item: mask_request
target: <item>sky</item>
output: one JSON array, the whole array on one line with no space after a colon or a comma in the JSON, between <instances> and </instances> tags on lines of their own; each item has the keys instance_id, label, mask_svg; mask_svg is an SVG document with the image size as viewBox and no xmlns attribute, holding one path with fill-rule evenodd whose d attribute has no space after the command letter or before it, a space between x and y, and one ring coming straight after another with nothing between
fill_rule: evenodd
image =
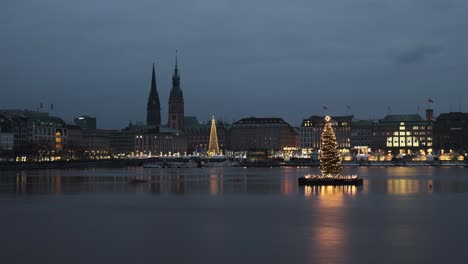
<instances>
[{"instance_id":1,"label":"sky","mask_svg":"<svg viewBox=\"0 0 468 264\"><path fill-rule=\"evenodd\" d=\"M123 128L131 121L146 121L146 104L150 89L152 61L156 63L156 76L163 122L167 122L168 101L176 48L187 116L196 116L204 122L212 117L230 122L245 117L281 117L297 127L303 119L313 115L353 115L359 119L379 119L388 114L422 114L430 97L435 112L468 111L468 1L464 0L199 0L147 0L135 1L113 0L1 0L0 5L0 109L38 109L40 102L46 107L54 104L53 114L69 121L80 115L97 116L98 128Z\"/></svg>"}]
</instances>

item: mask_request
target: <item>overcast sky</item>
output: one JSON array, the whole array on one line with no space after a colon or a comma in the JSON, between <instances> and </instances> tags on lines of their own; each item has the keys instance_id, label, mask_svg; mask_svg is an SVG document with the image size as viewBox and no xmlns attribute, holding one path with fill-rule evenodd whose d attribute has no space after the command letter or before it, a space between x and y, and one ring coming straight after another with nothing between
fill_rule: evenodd
<instances>
[{"instance_id":1,"label":"overcast sky","mask_svg":"<svg viewBox=\"0 0 468 264\"><path fill-rule=\"evenodd\" d=\"M328 115L343 115L352 112L358 119L381 118L390 111L394 114L413 114L426 108L428 98L432 99L436 114L449 111L468 111L468 2L464 0L246 0L148 0L140 1L106 0L1 0L0 5L0 108L36 109L42 101L45 107L54 104L54 114L68 121L79 115L97 116L99 128L123 128L130 121L146 121L146 104L150 88L152 60L156 63L157 86L161 101L163 122L167 120L167 108L175 50L179 49L179 65L186 115L195 115L201 120L209 120L211 116L230 121L249 116L268 117L282 117L293 125L299 125L302 119L311 115L324 114L323 105L328 107Z\"/></svg>"}]
</instances>

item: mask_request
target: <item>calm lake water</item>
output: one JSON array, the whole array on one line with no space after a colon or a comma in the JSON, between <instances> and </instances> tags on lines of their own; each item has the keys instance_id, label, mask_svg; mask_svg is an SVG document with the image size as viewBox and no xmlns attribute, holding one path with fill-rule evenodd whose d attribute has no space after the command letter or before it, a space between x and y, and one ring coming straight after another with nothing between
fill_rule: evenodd
<instances>
[{"instance_id":1,"label":"calm lake water","mask_svg":"<svg viewBox=\"0 0 468 264\"><path fill-rule=\"evenodd\" d=\"M364 187L298 187L297 178L307 173L318 173L318 168L247 168L159 169L128 168L124 169L48 170L16 172L0 172L0 263L417 263L468 263L468 169L424 167L364 168L345 168L345 174L358 174L364 178ZM135 178L148 180L147 183L131 184Z\"/></svg>"}]
</instances>

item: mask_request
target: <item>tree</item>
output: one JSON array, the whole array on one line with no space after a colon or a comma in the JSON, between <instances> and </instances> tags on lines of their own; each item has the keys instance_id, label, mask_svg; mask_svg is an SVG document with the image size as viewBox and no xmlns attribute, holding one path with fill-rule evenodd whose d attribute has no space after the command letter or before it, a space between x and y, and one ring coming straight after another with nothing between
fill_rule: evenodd
<instances>
[{"instance_id":1,"label":"tree","mask_svg":"<svg viewBox=\"0 0 468 264\"><path fill-rule=\"evenodd\" d=\"M211 126L210 135L208 151L208 155L210 156L219 154L219 149L217 133L215 120L214 116L212 117Z\"/></svg>"},{"instance_id":2,"label":"tree","mask_svg":"<svg viewBox=\"0 0 468 264\"><path fill-rule=\"evenodd\" d=\"M338 176L341 172L342 167L340 153L337 147L336 137L330 122L330 117L328 116L325 118L326 122L322 133L321 140L321 149L319 158L320 160L320 166L321 171L324 176Z\"/></svg>"}]
</instances>

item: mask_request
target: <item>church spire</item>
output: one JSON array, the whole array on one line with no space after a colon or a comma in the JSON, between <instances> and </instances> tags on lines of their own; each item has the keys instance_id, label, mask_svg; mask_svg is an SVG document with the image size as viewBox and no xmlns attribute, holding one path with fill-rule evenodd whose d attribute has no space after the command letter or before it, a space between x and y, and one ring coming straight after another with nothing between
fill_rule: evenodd
<instances>
[{"instance_id":1,"label":"church spire","mask_svg":"<svg viewBox=\"0 0 468 264\"><path fill-rule=\"evenodd\" d=\"M178 68L178 58L177 56L178 50L176 50L175 59L175 64L174 73L172 79L172 83L173 89L180 90L180 78Z\"/></svg>"},{"instance_id":2,"label":"church spire","mask_svg":"<svg viewBox=\"0 0 468 264\"><path fill-rule=\"evenodd\" d=\"M160 109L160 105L159 96L157 90L156 80L155 73L155 65L153 60L152 76L150 92L148 99L147 108L147 125L153 127L162 125L161 124Z\"/></svg>"},{"instance_id":3,"label":"church spire","mask_svg":"<svg viewBox=\"0 0 468 264\"><path fill-rule=\"evenodd\" d=\"M155 65L153 60L152 70L152 74L151 89L150 93L154 93L155 91L157 94L156 86L155 71Z\"/></svg>"},{"instance_id":4,"label":"church spire","mask_svg":"<svg viewBox=\"0 0 468 264\"><path fill-rule=\"evenodd\" d=\"M178 51L176 48L175 61L175 66L174 75L178 75L178 63L177 58L178 60L177 55Z\"/></svg>"},{"instance_id":5,"label":"church spire","mask_svg":"<svg viewBox=\"0 0 468 264\"><path fill-rule=\"evenodd\" d=\"M180 78L178 68L178 62L177 51L176 49L175 64L174 73L172 77L172 87L170 91L169 102L169 109L168 126L175 129L179 130L183 130L184 126L184 103L183 94L180 85Z\"/></svg>"}]
</instances>

